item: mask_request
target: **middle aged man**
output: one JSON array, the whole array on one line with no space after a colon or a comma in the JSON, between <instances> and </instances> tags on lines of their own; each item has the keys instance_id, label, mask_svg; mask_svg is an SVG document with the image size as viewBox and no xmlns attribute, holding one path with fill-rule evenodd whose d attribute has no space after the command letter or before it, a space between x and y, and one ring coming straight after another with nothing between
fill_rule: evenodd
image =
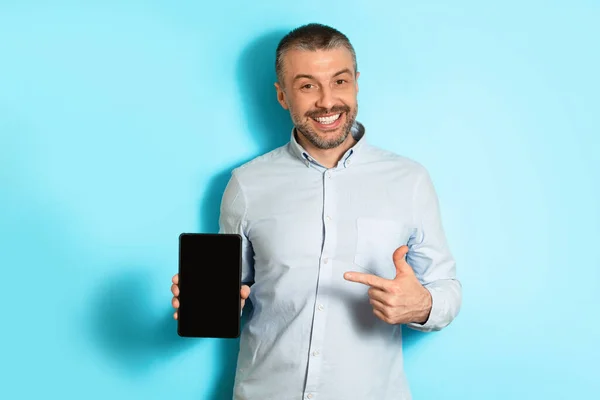
<instances>
[{"instance_id":1,"label":"middle aged man","mask_svg":"<svg viewBox=\"0 0 600 400\"><path fill-rule=\"evenodd\" d=\"M440 330L453 321L461 306L462 290L442 226L438 198L427 170L415 161L368 144L365 127L357 121L358 70L354 49L345 35L333 28L318 24L309 24L293 30L282 39L277 49L277 99L289 111L294 124L289 143L255 159L234 170L223 196L220 219L221 233L239 233L243 239L243 281L241 302L250 301L252 306L241 336L234 392L234 399L263 400L309 399L338 400L364 399L381 400L412 399L403 368L401 326L423 331ZM173 278L173 307L178 308L178 275ZM386 135L398 130L391 125ZM206 268L220 268L216 263Z\"/></svg>"}]
</instances>

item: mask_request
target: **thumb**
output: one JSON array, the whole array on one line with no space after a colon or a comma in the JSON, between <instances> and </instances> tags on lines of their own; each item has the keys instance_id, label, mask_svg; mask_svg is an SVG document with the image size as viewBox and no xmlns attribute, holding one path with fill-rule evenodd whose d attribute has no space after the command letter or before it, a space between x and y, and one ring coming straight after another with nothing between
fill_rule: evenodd
<instances>
[{"instance_id":1,"label":"thumb","mask_svg":"<svg viewBox=\"0 0 600 400\"><path fill-rule=\"evenodd\" d=\"M247 285L242 285L241 288L240 292L241 298L245 300L246 299L249 297L251 290L249 286Z\"/></svg>"},{"instance_id":2,"label":"thumb","mask_svg":"<svg viewBox=\"0 0 600 400\"><path fill-rule=\"evenodd\" d=\"M401 274L408 273L413 273L412 269L407 263L405 258L407 254L409 249L407 245L403 245L394 251L393 256L393 260L396 270L397 276Z\"/></svg>"}]
</instances>

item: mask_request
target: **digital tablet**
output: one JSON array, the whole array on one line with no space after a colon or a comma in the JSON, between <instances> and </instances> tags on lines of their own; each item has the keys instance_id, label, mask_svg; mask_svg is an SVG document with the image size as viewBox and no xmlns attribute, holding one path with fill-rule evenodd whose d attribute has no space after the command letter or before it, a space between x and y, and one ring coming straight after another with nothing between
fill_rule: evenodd
<instances>
[{"instance_id":1,"label":"digital tablet","mask_svg":"<svg viewBox=\"0 0 600 400\"><path fill-rule=\"evenodd\" d=\"M235 338L240 336L241 314L241 301L240 292L241 286L242 248L241 236L237 234L182 233L179 237L179 281L178 336L185 337Z\"/></svg>"}]
</instances>

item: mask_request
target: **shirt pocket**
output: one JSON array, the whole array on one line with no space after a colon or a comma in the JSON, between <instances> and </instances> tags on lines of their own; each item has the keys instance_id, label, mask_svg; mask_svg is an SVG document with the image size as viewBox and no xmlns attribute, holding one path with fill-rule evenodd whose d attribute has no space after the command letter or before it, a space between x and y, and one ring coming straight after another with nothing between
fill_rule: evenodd
<instances>
[{"instance_id":1,"label":"shirt pocket","mask_svg":"<svg viewBox=\"0 0 600 400\"><path fill-rule=\"evenodd\" d=\"M360 268L368 272L387 279L393 279L395 276L395 268L392 257L395 250L401 246L407 244L410 236L410 231L408 227L395 220L382 218L362 217L356 219L356 245L354 257L354 263Z\"/></svg>"}]
</instances>

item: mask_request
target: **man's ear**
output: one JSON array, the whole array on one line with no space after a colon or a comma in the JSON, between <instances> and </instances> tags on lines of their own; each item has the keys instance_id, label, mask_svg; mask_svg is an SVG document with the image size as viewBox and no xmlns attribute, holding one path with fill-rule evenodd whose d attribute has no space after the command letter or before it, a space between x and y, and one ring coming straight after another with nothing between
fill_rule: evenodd
<instances>
[{"instance_id":1,"label":"man's ear","mask_svg":"<svg viewBox=\"0 0 600 400\"><path fill-rule=\"evenodd\" d=\"M360 72L357 71L356 74L355 80L356 90L358 93L359 89L358 79L360 75Z\"/></svg>"},{"instance_id":2,"label":"man's ear","mask_svg":"<svg viewBox=\"0 0 600 400\"><path fill-rule=\"evenodd\" d=\"M276 89L277 95L277 99L281 106L286 110L289 108L286 101L285 94L285 93L282 87L279 82L274 83Z\"/></svg>"}]
</instances>

